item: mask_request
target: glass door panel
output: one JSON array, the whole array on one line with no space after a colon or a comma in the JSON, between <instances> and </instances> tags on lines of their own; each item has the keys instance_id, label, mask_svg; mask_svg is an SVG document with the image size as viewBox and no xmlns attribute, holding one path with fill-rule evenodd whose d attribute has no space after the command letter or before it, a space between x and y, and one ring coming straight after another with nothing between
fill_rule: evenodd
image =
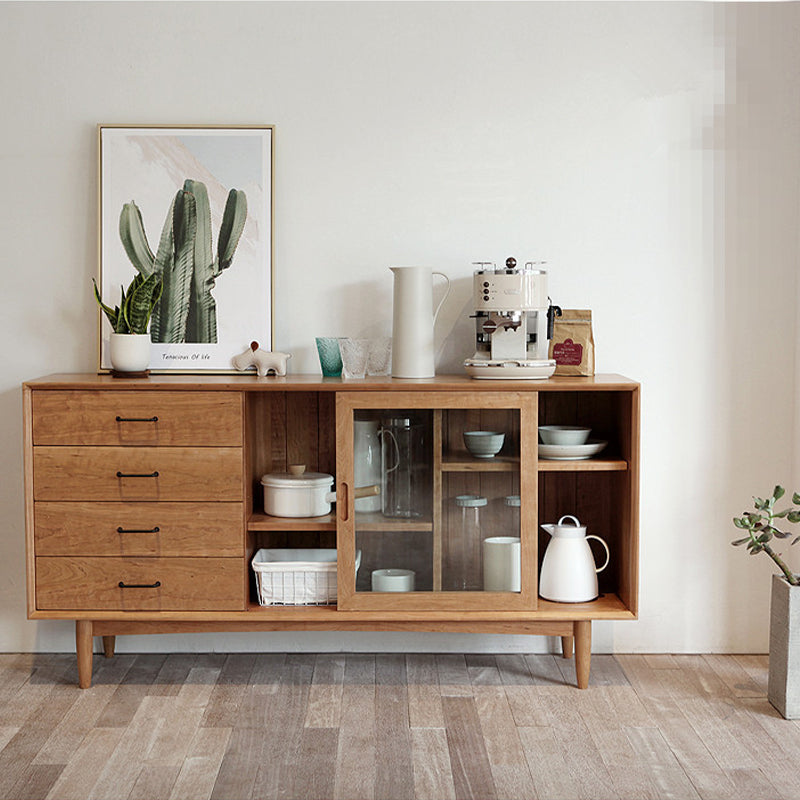
<instances>
[{"instance_id":1,"label":"glass door panel","mask_svg":"<svg viewBox=\"0 0 800 800\"><path fill-rule=\"evenodd\" d=\"M337 472L355 489L352 504L338 510L340 564L339 606L352 609L518 608L535 606L535 580L536 538L523 519L536 519L535 410L536 396L485 392L467 396L444 393L381 393L378 398L368 392L341 394L337 399L338 453L346 446L347 456L341 460ZM525 445L521 432L533 422L533 447ZM529 480L523 477L522 464L534 458ZM349 565L358 565L353 580Z\"/></svg>"}]
</instances>

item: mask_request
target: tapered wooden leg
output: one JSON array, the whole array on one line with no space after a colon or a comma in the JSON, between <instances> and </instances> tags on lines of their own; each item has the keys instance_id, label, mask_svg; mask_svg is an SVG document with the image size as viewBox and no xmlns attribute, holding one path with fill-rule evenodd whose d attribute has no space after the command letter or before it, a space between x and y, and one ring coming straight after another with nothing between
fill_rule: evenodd
<instances>
[{"instance_id":1,"label":"tapered wooden leg","mask_svg":"<svg viewBox=\"0 0 800 800\"><path fill-rule=\"evenodd\" d=\"M103 636L102 639L104 655L107 658L112 658L115 654L115 636L111 635L107 636Z\"/></svg>"},{"instance_id":2,"label":"tapered wooden leg","mask_svg":"<svg viewBox=\"0 0 800 800\"><path fill-rule=\"evenodd\" d=\"M78 670L79 684L80 688L90 688L92 679L93 645L93 625L91 620L76 620L76 646Z\"/></svg>"},{"instance_id":3,"label":"tapered wooden leg","mask_svg":"<svg viewBox=\"0 0 800 800\"><path fill-rule=\"evenodd\" d=\"M575 663L577 683L578 688L583 689L588 688L590 671L591 651L591 620L582 620L573 622L575 653Z\"/></svg>"},{"instance_id":4,"label":"tapered wooden leg","mask_svg":"<svg viewBox=\"0 0 800 800\"><path fill-rule=\"evenodd\" d=\"M561 638L562 654L563 658L568 659L572 658L573 654L573 636L562 636Z\"/></svg>"}]
</instances>

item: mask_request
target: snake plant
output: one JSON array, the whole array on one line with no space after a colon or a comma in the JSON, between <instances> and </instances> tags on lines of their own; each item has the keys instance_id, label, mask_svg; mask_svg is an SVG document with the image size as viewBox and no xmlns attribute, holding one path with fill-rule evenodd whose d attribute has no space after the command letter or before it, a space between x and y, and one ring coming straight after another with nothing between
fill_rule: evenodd
<instances>
[{"instance_id":1,"label":"snake plant","mask_svg":"<svg viewBox=\"0 0 800 800\"><path fill-rule=\"evenodd\" d=\"M119 227L122 244L131 262L142 276L159 275L163 282L163 294L153 314L151 329L151 341L163 343L217 343L216 302L212 294L216 279L230 266L244 227L247 211L246 195L243 191L231 189L228 195L218 237L216 255L213 250L210 204L206 187L202 182L188 179L173 199L163 227L157 251L154 255L148 243L139 209L133 201L124 205L121 213Z\"/></svg>"},{"instance_id":2,"label":"snake plant","mask_svg":"<svg viewBox=\"0 0 800 800\"><path fill-rule=\"evenodd\" d=\"M110 322L114 333L131 334L146 334L154 307L158 304L162 292L163 284L159 275L152 272L146 278L140 273L136 275L126 291L122 286L120 305L113 308L103 303L96 281L93 280L96 300Z\"/></svg>"}]
</instances>

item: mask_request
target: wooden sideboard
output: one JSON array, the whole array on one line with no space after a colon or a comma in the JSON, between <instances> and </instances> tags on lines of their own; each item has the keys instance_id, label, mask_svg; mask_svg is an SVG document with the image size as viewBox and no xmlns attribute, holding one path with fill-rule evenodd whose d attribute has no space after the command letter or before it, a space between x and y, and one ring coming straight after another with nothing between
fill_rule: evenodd
<instances>
[{"instance_id":1,"label":"wooden sideboard","mask_svg":"<svg viewBox=\"0 0 800 800\"><path fill-rule=\"evenodd\" d=\"M423 631L525 634L560 636L565 657L575 651L578 687L588 686L592 620L636 619L638 600L639 384L616 375L534 381L485 381L446 375L424 380L380 378L345 380L302 375L285 377L167 375L125 380L103 375L56 375L24 383L26 533L29 619L75 619L79 684L91 686L94 635L103 637L104 652L111 657L116 635L207 631L336 630ZM353 419L359 414L379 415L390 408L424 414L429 426L428 511L412 524L354 512ZM478 492L495 499L519 494L522 567L520 592L455 591L448 583L448 568L459 560L456 516L448 510L454 495ZM609 543L612 563L600 576L600 597L589 603L554 603L538 597L537 581L547 537L538 526L572 513ZM338 551L338 604L316 606L259 606L250 562L256 550L266 547L335 547ZM335 476L339 501L327 516L308 518L273 518L263 511L261 476L297 463ZM363 544L388 554L398 549L422 564L425 585L405 594L372 593L363 583L370 563L355 572L355 552ZM537 458L537 424L591 425L592 437L609 442L603 452L589 460L557 461ZM506 445L497 459L473 459L464 449L460 433L478 427L506 430ZM499 503L493 502L483 516L488 536L501 529Z\"/></svg>"}]
</instances>

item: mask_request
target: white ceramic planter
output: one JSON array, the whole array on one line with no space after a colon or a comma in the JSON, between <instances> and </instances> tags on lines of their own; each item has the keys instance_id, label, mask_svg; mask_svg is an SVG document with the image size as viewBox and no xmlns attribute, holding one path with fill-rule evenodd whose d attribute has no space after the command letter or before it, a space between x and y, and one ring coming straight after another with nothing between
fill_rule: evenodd
<instances>
[{"instance_id":1,"label":"white ceramic planter","mask_svg":"<svg viewBox=\"0 0 800 800\"><path fill-rule=\"evenodd\" d=\"M787 719L800 719L800 586L791 586L780 576L774 575L771 589L768 700Z\"/></svg>"},{"instance_id":2,"label":"white ceramic planter","mask_svg":"<svg viewBox=\"0 0 800 800\"><path fill-rule=\"evenodd\" d=\"M151 338L149 333L141 334L125 334L111 333L110 338L110 344L109 355L112 366L117 372L141 372L149 370L151 350Z\"/></svg>"}]
</instances>

